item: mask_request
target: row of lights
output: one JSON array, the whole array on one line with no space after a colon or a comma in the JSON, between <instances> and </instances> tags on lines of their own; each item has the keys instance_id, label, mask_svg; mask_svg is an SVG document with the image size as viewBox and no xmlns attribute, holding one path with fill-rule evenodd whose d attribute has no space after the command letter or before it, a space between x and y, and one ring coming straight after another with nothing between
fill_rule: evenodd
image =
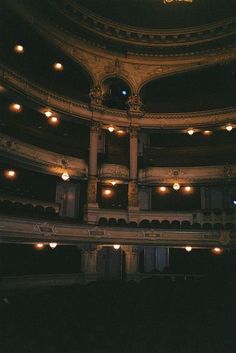
<instances>
[{"instance_id":1,"label":"row of lights","mask_svg":"<svg viewBox=\"0 0 236 353\"><path fill-rule=\"evenodd\" d=\"M49 110L46 110L44 113L46 117L51 121L49 122L55 125L59 123L59 119ZM126 132L126 131L119 128L116 128L112 125L111 125L107 127L107 128L110 133L115 132L120 135L124 135ZM21 112L22 110L22 106L18 103L12 103L10 106L10 110L14 112ZM234 128L232 124L230 123L229 123L225 126L225 130L229 132L231 132L233 129ZM187 129L187 133L191 136L196 132L198 131L192 128ZM204 135L208 136L212 134L213 132L210 130L204 130L203 133Z\"/></svg>"},{"instance_id":2,"label":"row of lights","mask_svg":"<svg viewBox=\"0 0 236 353\"><path fill-rule=\"evenodd\" d=\"M59 118L54 114L51 111L47 110L44 113L44 114L48 119L49 123L55 126L56 125L59 123ZM23 110L22 106L18 103L12 103L9 108L10 108L11 111L15 113L19 113Z\"/></svg>"},{"instance_id":3,"label":"row of lights","mask_svg":"<svg viewBox=\"0 0 236 353\"><path fill-rule=\"evenodd\" d=\"M41 250L44 248L46 244L42 243L36 243L34 246L36 249ZM51 242L48 244L50 247L50 248L54 249L56 248L58 244L55 242ZM113 247L115 250L119 250L120 249L120 245L119 244L115 244L114 246L113 244Z\"/></svg>"},{"instance_id":4,"label":"row of lights","mask_svg":"<svg viewBox=\"0 0 236 353\"><path fill-rule=\"evenodd\" d=\"M216 255L218 255L222 254L224 250L222 248L216 247L212 249L211 248L211 252ZM187 252L191 252L193 248L190 246L186 246L185 249Z\"/></svg>"},{"instance_id":5,"label":"row of lights","mask_svg":"<svg viewBox=\"0 0 236 353\"><path fill-rule=\"evenodd\" d=\"M223 253L223 249L218 247L216 247L211 250L213 254L219 255ZM34 245L36 249L40 250L44 248L45 244L43 243L37 243ZM48 244L52 249L56 248L58 244L56 242L52 242ZM118 244L116 244L112 246L115 250L119 250L121 246ZM186 246L185 249L187 252L191 252L193 248L190 246Z\"/></svg>"},{"instance_id":6,"label":"row of lights","mask_svg":"<svg viewBox=\"0 0 236 353\"><path fill-rule=\"evenodd\" d=\"M226 131L231 132L233 129L234 128L232 124L230 123L229 123L225 126L225 130L228 130ZM191 137L195 132L199 132L193 128L189 128L187 131L187 132ZM205 136L209 136L214 132L211 130L204 130L203 133Z\"/></svg>"},{"instance_id":7,"label":"row of lights","mask_svg":"<svg viewBox=\"0 0 236 353\"><path fill-rule=\"evenodd\" d=\"M12 169L8 169L10 170L5 170L4 173L5 178L9 179L13 179L12 180L16 178L16 171ZM66 170L62 173L61 178L65 181L69 181L70 177L67 171Z\"/></svg>"},{"instance_id":8,"label":"row of lights","mask_svg":"<svg viewBox=\"0 0 236 353\"><path fill-rule=\"evenodd\" d=\"M174 183L173 186L172 186L175 191L178 191L181 187L179 183ZM159 187L159 191L163 193L167 191L167 187L163 186L160 186L162 187ZM192 190L192 187L188 186L185 186L184 189L184 191L189 192L193 191Z\"/></svg>"},{"instance_id":9,"label":"row of lights","mask_svg":"<svg viewBox=\"0 0 236 353\"><path fill-rule=\"evenodd\" d=\"M14 47L14 49L15 53L19 54L23 54L25 51L25 50L22 44L16 44ZM52 66L54 70L59 72L64 70L64 66L59 62L54 62Z\"/></svg>"}]
</instances>

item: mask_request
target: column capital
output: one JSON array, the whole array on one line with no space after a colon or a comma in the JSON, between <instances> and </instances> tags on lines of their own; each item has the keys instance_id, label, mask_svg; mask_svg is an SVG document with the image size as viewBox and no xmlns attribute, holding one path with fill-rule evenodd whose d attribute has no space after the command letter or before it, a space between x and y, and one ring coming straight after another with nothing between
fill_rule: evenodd
<instances>
[{"instance_id":1,"label":"column capital","mask_svg":"<svg viewBox=\"0 0 236 353\"><path fill-rule=\"evenodd\" d=\"M98 132L98 131L101 126L100 122L93 120L90 122L90 132Z\"/></svg>"},{"instance_id":2,"label":"column capital","mask_svg":"<svg viewBox=\"0 0 236 353\"><path fill-rule=\"evenodd\" d=\"M130 126L129 129L129 134L131 138L134 138L138 136L138 131L139 133L140 128L135 126Z\"/></svg>"}]
</instances>

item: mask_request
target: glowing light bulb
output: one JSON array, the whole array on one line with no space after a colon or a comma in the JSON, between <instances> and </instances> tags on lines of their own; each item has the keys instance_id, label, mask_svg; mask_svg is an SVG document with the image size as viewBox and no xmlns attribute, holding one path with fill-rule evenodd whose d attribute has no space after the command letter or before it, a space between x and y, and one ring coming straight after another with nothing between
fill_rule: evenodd
<instances>
[{"instance_id":1,"label":"glowing light bulb","mask_svg":"<svg viewBox=\"0 0 236 353\"><path fill-rule=\"evenodd\" d=\"M178 191L180 188L180 184L178 183L174 183L173 185L173 189L176 191Z\"/></svg>"},{"instance_id":2,"label":"glowing light bulb","mask_svg":"<svg viewBox=\"0 0 236 353\"><path fill-rule=\"evenodd\" d=\"M53 66L54 70L57 71L63 71L64 68L62 64L58 62L56 63L54 63Z\"/></svg>"},{"instance_id":3,"label":"glowing light bulb","mask_svg":"<svg viewBox=\"0 0 236 353\"><path fill-rule=\"evenodd\" d=\"M191 252L192 248L191 246L186 246L185 249L187 252Z\"/></svg>"},{"instance_id":4,"label":"glowing light bulb","mask_svg":"<svg viewBox=\"0 0 236 353\"><path fill-rule=\"evenodd\" d=\"M59 119L55 116L51 116L49 119L50 124L55 125L57 125L59 123Z\"/></svg>"},{"instance_id":5,"label":"glowing light bulb","mask_svg":"<svg viewBox=\"0 0 236 353\"><path fill-rule=\"evenodd\" d=\"M45 111L44 113L47 118L50 118L52 116L52 112L48 110L49 111Z\"/></svg>"},{"instance_id":6,"label":"glowing light bulb","mask_svg":"<svg viewBox=\"0 0 236 353\"><path fill-rule=\"evenodd\" d=\"M216 247L212 249L212 252L217 255L222 253L223 251L223 249L218 247Z\"/></svg>"},{"instance_id":7,"label":"glowing light bulb","mask_svg":"<svg viewBox=\"0 0 236 353\"><path fill-rule=\"evenodd\" d=\"M230 123L228 125L227 123L226 129L228 132L232 131L233 127Z\"/></svg>"},{"instance_id":8,"label":"glowing light bulb","mask_svg":"<svg viewBox=\"0 0 236 353\"><path fill-rule=\"evenodd\" d=\"M111 194L111 190L109 189L105 189L103 193L105 194L103 195L110 196Z\"/></svg>"},{"instance_id":9,"label":"glowing light bulb","mask_svg":"<svg viewBox=\"0 0 236 353\"><path fill-rule=\"evenodd\" d=\"M117 245L113 245L113 248L116 250L120 249L120 245L116 244Z\"/></svg>"},{"instance_id":10,"label":"glowing light bulb","mask_svg":"<svg viewBox=\"0 0 236 353\"><path fill-rule=\"evenodd\" d=\"M18 54L23 54L24 52L24 47L22 45L18 44L16 44L14 48L14 51Z\"/></svg>"},{"instance_id":11,"label":"glowing light bulb","mask_svg":"<svg viewBox=\"0 0 236 353\"><path fill-rule=\"evenodd\" d=\"M61 174L61 178L65 181L69 181L70 178L68 172L64 171L66 172L63 172L62 176Z\"/></svg>"},{"instance_id":12,"label":"glowing light bulb","mask_svg":"<svg viewBox=\"0 0 236 353\"><path fill-rule=\"evenodd\" d=\"M212 134L212 131L210 130L204 130L203 133L204 135L208 136Z\"/></svg>"},{"instance_id":13,"label":"glowing light bulb","mask_svg":"<svg viewBox=\"0 0 236 353\"><path fill-rule=\"evenodd\" d=\"M42 243L36 243L35 246L36 249L43 249L44 248L44 244Z\"/></svg>"},{"instance_id":14,"label":"glowing light bulb","mask_svg":"<svg viewBox=\"0 0 236 353\"><path fill-rule=\"evenodd\" d=\"M108 129L108 131L112 133L114 131L114 127L113 126L109 126Z\"/></svg>"},{"instance_id":15,"label":"glowing light bulb","mask_svg":"<svg viewBox=\"0 0 236 353\"><path fill-rule=\"evenodd\" d=\"M190 192L191 191L191 187L190 186L186 186L185 189L186 192Z\"/></svg>"},{"instance_id":16,"label":"glowing light bulb","mask_svg":"<svg viewBox=\"0 0 236 353\"><path fill-rule=\"evenodd\" d=\"M125 131L121 129L119 129L118 131L117 129L117 134L122 135L126 134L125 133Z\"/></svg>"},{"instance_id":17,"label":"glowing light bulb","mask_svg":"<svg viewBox=\"0 0 236 353\"><path fill-rule=\"evenodd\" d=\"M16 175L16 172L13 170L9 170L5 171L5 177L9 179L14 179Z\"/></svg>"},{"instance_id":18,"label":"glowing light bulb","mask_svg":"<svg viewBox=\"0 0 236 353\"><path fill-rule=\"evenodd\" d=\"M193 135L194 133L194 129L193 128L189 128L187 131L189 135Z\"/></svg>"},{"instance_id":19,"label":"glowing light bulb","mask_svg":"<svg viewBox=\"0 0 236 353\"><path fill-rule=\"evenodd\" d=\"M12 103L10 106L10 110L14 112L20 112L22 108L20 104L16 103Z\"/></svg>"},{"instance_id":20,"label":"glowing light bulb","mask_svg":"<svg viewBox=\"0 0 236 353\"><path fill-rule=\"evenodd\" d=\"M57 244L56 242L52 242L50 244L49 242L49 246L53 249L56 248Z\"/></svg>"},{"instance_id":21,"label":"glowing light bulb","mask_svg":"<svg viewBox=\"0 0 236 353\"><path fill-rule=\"evenodd\" d=\"M116 185L116 181L112 181L111 183L114 187Z\"/></svg>"},{"instance_id":22,"label":"glowing light bulb","mask_svg":"<svg viewBox=\"0 0 236 353\"><path fill-rule=\"evenodd\" d=\"M162 192L165 192L166 191L166 187L164 186L162 186L158 189Z\"/></svg>"}]
</instances>

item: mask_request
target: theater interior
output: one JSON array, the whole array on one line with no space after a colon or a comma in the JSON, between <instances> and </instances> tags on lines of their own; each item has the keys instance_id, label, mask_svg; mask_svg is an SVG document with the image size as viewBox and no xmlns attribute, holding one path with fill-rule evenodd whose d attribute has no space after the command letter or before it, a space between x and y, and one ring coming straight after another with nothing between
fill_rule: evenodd
<instances>
[{"instance_id":1,"label":"theater interior","mask_svg":"<svg viewBox=\"0 0 236 353\"><path fill-rule=\"evenodd\" d=\"M236 67L236 0L42 0L2 0L0 4L0 353L7 353L232 353L236 351Z\"/></svg>"}]
</instances>

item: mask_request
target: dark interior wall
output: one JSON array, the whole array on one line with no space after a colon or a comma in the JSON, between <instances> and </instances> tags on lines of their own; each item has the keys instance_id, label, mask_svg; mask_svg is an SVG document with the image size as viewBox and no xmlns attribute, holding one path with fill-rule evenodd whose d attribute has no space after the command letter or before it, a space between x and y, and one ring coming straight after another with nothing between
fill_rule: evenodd
<instances>
[{"instance_id":1,"label":"dark interior wall","mask_svg":"<svg viewBox=\"0 0 236 353\"><path fill-rule=\"evenodd\" d=\"M128 204L128 185L124 184L117 184L114 186L110 185L108 186L104 184L100 183L98 183L97 196L97 201L99 205L99 207L103 208L120 209L126 209ZM110 190L112 192L108 195L105 195L104 192L106 190Z\"/></svg>"},{"instance_id":2,"label":"dark interior wall","mask_svg":"<svg viewBox=\"0 0 236 353\"><path fill-rule=\"evenodd\" d=\"M151 204L152 210L165 211L189 211L199 209L201 209L200 188L197 187L193 187L191 192L187 192L182 188L176 192L171 186L167 188L166 192L160 192L157 187L152 187L152 197Z\"/></svg>"},{"instance_id":3,"label":"dark interior wall","mask_svg":"<svg viewBox=\"0 0 236 353\"><path fill-rule=\"evenodd\" d=\"M45 245L43 249L36 249L33 244L0 244L0 274L5 276L10 275L29 275L40 274L75 273L80 272L80 251L77 247L65 245L63 246L58 246L52 250L49 245Z\"/></svg>"},{"instance_id":4,"label":"dark interior wall","mask_svg":"<svg viewBox=\"0 0 236 353\"><path fill-rule=\"evenodd\" d=\"M0 163L0 171L1 189L0 194L25 198L54 202L55 200L56 184L59 179L59 177L54 176L41 173L18 167L15 167L14 163ZM5 177L5 170L15 170L16 174L15 178L11 179Z\"/></svg>"},{"instance_id":5,"label":"dark interior wall","mask_svg":"<svg viewBox=\"0 0 236 353\"><path fill-rule=\"evenodd\" d=\"M236 103L235 95L236 83L236 62L234 61L228 64L220 64L207 68L174 75L157 79L146 84L141 90L141 97L144 105L144 109L149 112L177 112L198 111L219 108L223 108L229 106L234 106Z\"/></svg>"},{"instance_id":6,"label":"dark interior wall","mask_svg":"<svg viewBox=\"0 0 236 353\"><path fill-rule=\"evenodd\" d=\"M61 95L87 102L89 101L89 91L92 85L92 80L88 72L82 66L75 62L58 49L45 38L40 35L37 31L20 17L5 6L2 6L1 12L1 28L0 35L1 61L29 79L45 88L46 90L53 91ZM64 68L62 72L53 71L52 66L55 62L59 62L63 64ZM24 53L17 55L14 51L14 45L19 44L24 45Z\"/></svg>"}]
</instances>

